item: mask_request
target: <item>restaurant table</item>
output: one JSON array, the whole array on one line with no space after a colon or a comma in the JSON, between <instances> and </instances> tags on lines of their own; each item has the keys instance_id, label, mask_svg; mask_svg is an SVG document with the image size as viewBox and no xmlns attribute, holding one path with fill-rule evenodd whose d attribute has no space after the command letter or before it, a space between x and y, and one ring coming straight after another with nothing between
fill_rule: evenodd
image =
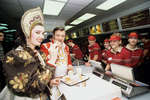
<instances>
[{"instance_id":1,"label":"restaurant table","mask_svg":"<svg viewBox=\"0 0 150 100\"><path fill-rule=\"evenodd\" d=\"M93 74L91 73L90 73L86 75L90 78L86 81L86 86L84 86L86 87L77 85L73 86L69 86L65 84L63 84L63 83L59 85L59 88L62 93L63 93L67 100L114 100L112 99L119 97L117 98L121 98L122 96L120 87L115 86L115 85L108 82L102 79L101 79ZM81 82L80 84L82 84Z\"/></svg>"},{"instance_id":2,"label":"restaurant table","mask_svg":"<svg viewBox=\"0 0 150 100\"><path fill-rule=\"evenodd\" d=\"M150 100L150 92L149 92L139 95L129 98L126 97L122 95L121 100ZM77 67L83 68L82 69L82 74L85 74L92 73L92 72L94 68L95 67L88 67L84 65L82 65ZM101 96L99 89L98 88L94 91L96 92L100 94ZM102 80L102 79L96 76L92 76L94 77L97 77L96 80ZM74 69L76 73L76 70L77 66L74 66ZM78 100L86 100L84 99L80 98L82 99L75 99ZM77 87L74 89L78 91L78 87ZM72 87L69 87L65 85L65 87L71 88ZM78 92L79 95L82 91L83 93L83 90L80 92ZM93 90L89 90L93 92L94 95L94 92ZM101 97L99 100L103 100ZM101 88L100 90L104 89L105 88ZM67 92L67 88L66 89L66 94ZM68 92L72 92L70 91L68 90ZM96 87L95 84L94 87ZM90 95L92 95L91 93ZM69 96L68 94L67 96ZM75 96L77 96L76 94ZM108 94L107 96L109 96ZM73 100L75 100L74 98Z\"/></svg>"},{"instance_id":3,"label":"restaurant table","mask_svg":"<svg viewBox=\"0 0 150 100\"><path fill-rule=\"evenodd\" d=\"M69 86L63 83L62 82L59 86L60 91L64 94L67 100L112 100L112 99L117 97L121 98L122 96L120 87L115 86L115 85L108 82L102 79L101 79L95 75L93 74L92 73L93 69L94 69L93 67L79 66L78 65L78 69L80 67L82 70L82 74L86 75L90 78L86 81L86 86L84 86L86 87L77 85L73 86ZM74 66L74 69L76 73L76 70L77 66Z\"/></svg>"}]
</instances>

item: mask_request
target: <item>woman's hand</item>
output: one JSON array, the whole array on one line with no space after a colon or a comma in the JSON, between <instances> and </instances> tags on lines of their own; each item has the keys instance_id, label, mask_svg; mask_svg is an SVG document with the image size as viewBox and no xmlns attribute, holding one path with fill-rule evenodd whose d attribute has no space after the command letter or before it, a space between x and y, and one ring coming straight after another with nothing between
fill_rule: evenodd
<instances>
[{"instance_id":1,"label":"woman's hand","mask_svg":"<svg viewBox=\"0 0 150 100\"><path fill-rule=\"evenodd\" d=\"M60 83L60 78L55 78L51 80L50 85L53 86L58 86Z\"/></svg>"}]
</instances>

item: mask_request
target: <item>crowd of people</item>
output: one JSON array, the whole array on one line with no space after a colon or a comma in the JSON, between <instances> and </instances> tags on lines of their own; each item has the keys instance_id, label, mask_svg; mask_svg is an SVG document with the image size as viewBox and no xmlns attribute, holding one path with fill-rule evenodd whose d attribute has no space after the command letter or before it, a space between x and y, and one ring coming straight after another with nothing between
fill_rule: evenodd
<instances>
[{"instance_id":1,"label":"crowd of people","mask_svg":"<svg viewBox=\"0 0 150 100\"><path fill-rule=\"evenodd\" d=\"M66 33L63 27L57 27L52 31L53 35L49 37L46 41L43 42L45 29L44 28L44 18L41 10L38 6L38 8L31 9L25 12L21 19L21 26L26 40L25 44L14 49L9 52L4 56L3 51L1 46L0 49L0 59L3 64L1 64L4 76L5 76L6 84L5 88L2 91L0 95L0 99L5 100L33 100L31 99L38 100L45 100L49 99L55 100L57 87L60 83L60 79L69 72L73 72L73 66L78 66L81 64L85 64L85 67L90 67L89 60L94 60L103 63L106 73L111 70L111 63L123 65L134 68L140 68L144 65L146 70L148 66L143 62L147 61L148 63L150 59L150 40L146 38L143 38L142 41L144 44L143 49L137 46L138 42L139 36L137 32L131 32L128 36L128 44L124 46L122 44L122 40L121 33L114 33L109 37L105 39L103 43L104 45L103 51L101 47L96 41L96 37L92 35L88 35L88 56L84 54L81 48L74 41L70 39L65 42ZM87 57L87 61L84 60L85 55ZM4 35L0 33L0 38ZM36 49L37 45L41 49ZM146 75L143 72L142 74Z\"/></svg>"}]
</instances>

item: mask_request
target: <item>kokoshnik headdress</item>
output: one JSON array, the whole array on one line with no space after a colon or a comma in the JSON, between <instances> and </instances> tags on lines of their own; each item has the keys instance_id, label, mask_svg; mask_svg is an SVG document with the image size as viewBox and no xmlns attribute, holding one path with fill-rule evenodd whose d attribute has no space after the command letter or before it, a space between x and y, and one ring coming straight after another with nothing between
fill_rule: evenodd
<instances>
[{"instance_id":1,"label":"kokoshnik headdress","mask_svg":"<svg viewBox=\"0 0 150 100\"><path fill-rule=\"evenodd\" d=\"M42 24L44 24L44 19L41 8L39 7L35 8L34 8L26 11L22 17L21 22L21 26L24 33L27 39L27 37L30 37L31 30L33 27L34 26L39 23Z\"/></svg>"}]
</instances>

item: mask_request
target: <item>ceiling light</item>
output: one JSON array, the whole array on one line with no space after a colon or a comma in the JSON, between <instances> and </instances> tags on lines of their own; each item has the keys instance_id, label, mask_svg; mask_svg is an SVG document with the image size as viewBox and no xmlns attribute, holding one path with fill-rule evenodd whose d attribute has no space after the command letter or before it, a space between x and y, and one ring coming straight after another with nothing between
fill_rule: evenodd
<instances>
[{"instance_id":1,"label":"ceiling light","mask_svg":"<svg viewBox=\"0 0 150 100\"><path fill-rule=\"evenodd\" d=\"M79 19L75 20L72 22L71 23L71 24L76 25L80 24L81 23L85 21L83 20L77 20Z\"/></svg>"},{"instance_id":2,"label":"ceiling light","mask_svg":"<svg viewBox=\"0 0 150 100\"><path fill-rule=\"evenodd\" d=\"M51 15L58 16L65 4L65 2L61 2L55 1L45 0L43 12L43 14L47 15Z\"/></svg>"},{"instance_id":3,"label":"ceiling light","mask_svg":"<svg viewBox=\"0 0 150 100\"><path fill-rule=\"evenodd\" d=\"M80 20L87 20L91 18L97 16L94 14L87 13L78 18Z\"/></svg>"},{"instance_id":4,"label":"ceiling light","mask_svg":"<svg viewBox=\"0 0 150 100\"><path fill-rule=\"evenodd\" d=\"M127 0L106 0L106 1L96 7L98 9L104 10L108 10L126 1Z\"/></svg>"},{"instance_id":5,"label":"ceiling light","mask_svg":"<svg viewBox=\"0 0 150 100\"><path fill-rule=\"evenodd\" d=\"M58 1L63 2L67 2L69 0L55 0Z\"/></svg>"},{"instance_id":6,"label":"ceiling light","mask_svg":"<svg viewBox=\"0 0 150 100\"><path fill-rule=\"evenodd\" d=\"M76 25L81 23L84 22L84 21L96 16L95 14L87 13L83 15L72 22L71 24Z\"/></svg>"},{"instance_id":7,"label":"ceiling light","mask_svg":"<svg viewBox=\"0 0 150 100\"><path fill-rule=\"evenodd\" d=\"M75 26L71 26L67 25L69 26L65 26L65 30L67 30Z\"/></svg>"}]
</instances>

